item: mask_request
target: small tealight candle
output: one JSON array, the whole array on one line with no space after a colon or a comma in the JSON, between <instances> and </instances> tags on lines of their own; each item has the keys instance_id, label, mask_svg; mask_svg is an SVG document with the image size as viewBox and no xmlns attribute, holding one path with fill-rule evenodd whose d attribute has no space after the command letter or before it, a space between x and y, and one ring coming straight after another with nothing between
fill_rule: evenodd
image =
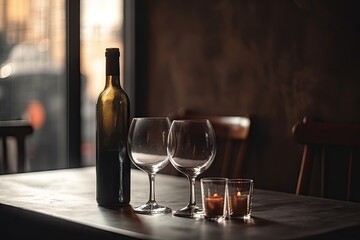
<instances>
[{"instance_id":1,"label":"small tealight candle","mask_svg":"<svg viewBox=\"0 0 360 240\"><path fill-rule=\"evenodd\" d=\"M238 191L235 195L231 197L231 216L234 217L242 217L247 215L249 206L248 205L248 196L246 195L242 195L240 191Z\"/></svg>"},{"instance_id":2,"label":"small tealight candle","mask_svg":"<svg viewBox=\"0 0 360 240\"><path fill-rule=\"evenodd\" d=\"M216 193L215 192L212 196L204 198L205 208L206 216L222 216L224 213L224 197Z\"/></svg>"}]
</instances>

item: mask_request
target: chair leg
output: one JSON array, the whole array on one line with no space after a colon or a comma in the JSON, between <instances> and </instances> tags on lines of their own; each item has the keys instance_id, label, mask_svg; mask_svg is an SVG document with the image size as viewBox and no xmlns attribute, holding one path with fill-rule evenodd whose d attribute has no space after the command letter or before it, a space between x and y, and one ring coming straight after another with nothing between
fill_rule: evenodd
<instances>
[{"instance_id":1,"label":"chair leg","mask_svg":"<svg viewBox=\"0 0 360 240\"><path fill-rule=\"evenodd\" d=\"M2 143L3 157L3 161L2 168L3 166L2 172L4 173L8 173L9 169L8 168L8 161L7 144L7 139L4 135L2 138Z\"/></svg>"},{"instance_id":2,"label":"chair leg","mask_svg":"<svg viewBox=\"0 0 360 240\"><path fill-rule=\"evenodd\" d=\"M25 140L22 138L17 138L17 142L18 152L17 150L18 158L18 172L24 172L25 168Z\"/></svg>"},{"instance_id":3,"label":"chair leg","mask_svg":"<svg viewBox=\"0 0 360 240\"><path fill-rule=\"evenodd\" d=\"M322 198L324 198L326 193L325 194L326 178L326 160L326 151L324 147L322 147L321 152L321 191L320 193Z\"/></svg>"},{"instance_id":4,"label":"chair leg","mask_svg":"<svg viewBox=\"0 0 360 240\"><path fill-rule=\"evenodd\" d=\"M349 159L348 164L349 164L348 167L348 172L347 189L347 201L350 201L351 195L351 186L352 170L353 155L353 151L350 151Z\"/></svg>"},{"instance_id":5,"label":"chair leg","mask_svg":"<svg viewBox=\"0 0 360 240\"><path fill-rule=\"evenodd\" d=\"M243 165L245 157L247 146L247 142L245 141L244 140L241 144L236 160L236 164L232 175L233 178L238 178L236 177L242 176L243 172Z\"/></svg>"},{"instance_id":6,"label":"chair leg","mask_svg":"<svg viewBox=\"0 0 360 240\"><path fill-rule=\"evenodd\" d=\"M224 159L221 172L221 176L228 176L229 168L229 163L231 160L231 156L232 142L230 140L226 140L225 145Z\"/></svg>"},{"instance_id":7,"label":"chair leg","mask_svg":"<svg viewBox=\"0 0 360 240\"><path fill-rule=\"evenodd\" d=\"M307 145L305 145L304 148L299 176L298 175L298 180L297 184L296 193L297 195L302 194L306 194L308 193L310 174L311 174L310 170L311 162L310 150L309 150Z\"/></svg>"}]
</instances>

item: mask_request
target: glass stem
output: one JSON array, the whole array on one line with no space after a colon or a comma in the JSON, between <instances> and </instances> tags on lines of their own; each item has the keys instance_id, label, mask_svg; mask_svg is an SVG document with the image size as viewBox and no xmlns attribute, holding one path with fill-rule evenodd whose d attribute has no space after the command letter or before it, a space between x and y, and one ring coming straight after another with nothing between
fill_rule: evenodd
<instances>
[{"instance_id":1,"label":"glass stem","mask_svg":"<svg viewBox=\"0 0 360 240\"><path fill-rule=\"evenodd\" d=\"M155 201L155 174L148 174L149 178L150 188L149 198L149 202L154 203Z\"/></svg>"},{"instance_id":2,"label":"glass stem","mask_svg":"<svg viewBox=\"0 0 360 240\"><path fill-rule=\"evenodd\" d=\"M189 206L194 206L196 205L195 190L195 177L193 177L189 176L188 179L189 179L190 191L190 195Z\"/></svg>"}]
</instances>

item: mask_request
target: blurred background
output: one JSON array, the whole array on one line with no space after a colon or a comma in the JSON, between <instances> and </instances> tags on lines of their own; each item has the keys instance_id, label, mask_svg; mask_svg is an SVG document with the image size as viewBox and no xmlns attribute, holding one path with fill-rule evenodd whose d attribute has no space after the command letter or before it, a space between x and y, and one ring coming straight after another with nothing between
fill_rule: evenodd
<instances>
[{"instance_id":1,"label":"blurred background","mask_svg":"<svg viewBox=\"0 0 360 240\"><path fill-rule=\"evenodd\" d=\"M136 101L143 105L135 107L140 113L151 115L164 115L182 108L208 114L221 115L251 116L251 124L249 150L245 158L243 176L255 179L255 187L291 192L295 191L301 161L302 147L295 142L292 133L292 126L305 116L322 121L349 123L360 123L360 13L360 2L353 0L344 1L332 0L284 0L274 1L252 0L206 0L188 1L176 0L172 1L153 0L144 2L143 6L136 9L141 17L135 19L143 29L138 29L141 41L136 46L144 60L136 65L136 74L141 74L142 78L136 77L137 81L143 80L144 91L136 95ZM333 179L346 167L334 165L332 172Z\"/></svg>"},{"instance_id":2,"label":"blurred background","mask_svg":"<svg viewBox=\"0 0 360 240\"><path fill-rule=\"evenodd\" d=\"M360 123L360 14L360 2L355 0L282 0L274 1L252 0L198 0L194 1L176 0L137 0L133 1L105 0L80 0L81 125L81 166L93 165L95 161L95 101L104 84L104 52L106 47L118 47L126 54L121 55L122 73L133 72L135 78L123 77L122 84L131 87L127 94L132 98L133 116L167 116L181 109L189 109L206 114L223 115L251 116L250 143L242 176L254 178L257 187L294 193L300 165L302 149L293 138L291 130L293 125L305 116L326 121L349 123ZM36 131L28 140L28 171L67 167L65 152L67 141L66 100L67 94L65 66L66 60L66 1L28 0L0 0L0 119L25 118L30 120ZM125 29L130 21L135 28L134 33ZM127 4L134 4L134 12L127 12ZM128 51L128 46L136 48L135 52ZM136 38L128 40L130 32Z\"/></svg>"},{"instance_id":3,"label":"blurred background","mask_svg":"<svg viewBox=\"0 0 360 240\"><path fill-rule=\"evenodd\" d=\"M27 149L28 164L27 169L32 171L67 167L68 163L66 154L67 134L67 112L66 57L66 2L62 0L0 0L0 120L19 119L28 119L35 130L33 135L27 140ZM95 103L99 92L103 89L105 81L105 47L119 47L123 53L123 1L113 0L98 1L94 0L80 1L80 36L81 102L81 121L82 125L81 148L82 165L86 166L95 164Z\"/></svg>"}]
</instances>

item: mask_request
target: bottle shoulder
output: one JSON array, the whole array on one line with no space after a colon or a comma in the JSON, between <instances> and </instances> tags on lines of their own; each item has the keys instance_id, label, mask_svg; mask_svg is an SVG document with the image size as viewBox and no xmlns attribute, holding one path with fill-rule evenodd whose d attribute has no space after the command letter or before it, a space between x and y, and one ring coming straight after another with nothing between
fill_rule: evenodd
<instances>
[{"instance_id":1,"label":"bottle shoulder","mask_svg":"<svg viewBox=\"0 0 360 240\"><path fill-rule=\"evenodd\" d=\"M125 91L124 90L120 88L109 87L107 88L106 88L100 93L98 98L98 102L110 101L114 100L127 101L129 100L127 95Z\"/></svg>"}]
</instances>

